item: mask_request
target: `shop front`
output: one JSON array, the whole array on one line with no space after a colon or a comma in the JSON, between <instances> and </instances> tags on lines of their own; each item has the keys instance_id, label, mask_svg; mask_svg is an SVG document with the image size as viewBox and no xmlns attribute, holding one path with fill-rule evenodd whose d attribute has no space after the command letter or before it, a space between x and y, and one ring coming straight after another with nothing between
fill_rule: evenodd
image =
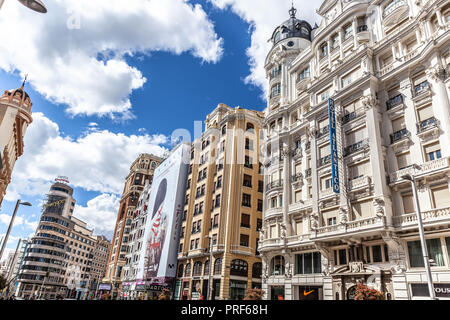
<instances>
[{"instance_id":1,"label":"shop front","mask_svg":"<svg viewBox=\"0 0 450 320\"><path fill-rule=\"evenodd\" d=\"M298 286L298 300L312 301L313 300L323 300L323 288L322 286L318 286L300 285L302 286Z\"/></svg>"},{"instance_id":2,"label":"shop front","mask_svg":"<svg viewBox=\"0 0 450 320\"><path fill-rule=\"evenodd\" d=\"M242 300L245 298L246 294L247 286L247 282L245 281L234 280L230 280L229 290L229 294L230 300Z\"/></svg>"},{"instance_id":3,"label":"shop front","mask_svg":"<svg viewBox=\"0 0 450 320\"><path fill-rule=\"evenodd\" d=\"M274 286L274 285L269 287L270 289L270 294L271 300L284 300L285 298L285 287L283 286Z\"/></svg>"}]
</instances>

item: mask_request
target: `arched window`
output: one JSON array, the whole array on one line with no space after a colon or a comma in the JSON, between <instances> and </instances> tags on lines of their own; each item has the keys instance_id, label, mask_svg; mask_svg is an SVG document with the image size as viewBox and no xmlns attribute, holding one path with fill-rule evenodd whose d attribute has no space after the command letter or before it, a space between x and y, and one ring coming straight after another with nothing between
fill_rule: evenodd
<instances>
[{"instance_id":1,"label":"arched window","mask_svg":"<svg viewBox=\"0 0 450 320\"><path fill-rule=\"evenodd\" d=\"M282 256L275 256L271 261L271 275L284 275L285 271L285 264L284 257Z\"/></svg>"},{"instance_id":2,"label":"arched window","mask_svg":"<svg viewBox=\"0 0 450 320\"><path fill-rule=\"evenodd\" d=\"M214 272L215 276L217 274L221 274L222 264L222 260L223 259L219 258L215 260L214 267Z\"/></svg>"},{"instance_id":3,"label":"arched window","mask_svg":"<svg viewBox=\"0 0 450 320\"><path fill-rule=\"evenodd\" d=\"M222 135L226 134L226 126L225 124L222 128L221 133L222 131Z\"/></svg>"},{"instance_id":4,"label":"arched window","mask_svg":"<svg viewBox=\"0 0 450 320\"><path fill-rule=\"evenodd\" d=\"M156 162L152 162L151 165L152 168L155 168L156 166Z\"/></svg>"},{"instance_id":5,"label":"arched window","mask_svg":"<svg viewBox=\"0 0 450 320\"><path fill-rule=\"evenodd\" d=\"M185 277L190 277L191 275L191 265L192 264L188 263L185 268Z\"/></svg>"},{"instance_id":6,"label":"arched window","mask_svg":"<svg viewBox=\"0 0 450 320\"><path fill-rule=\"evenodd\" d=\"M210 267L210 262L208 259L205 263L204 270L204 275L209 275Z\"/></svg>"},{"instance_id":7,"label":"arched window","mask_svg":"<svg viewBox=\"0 0 450 320\"><path fill-rule=\"evenodd\" d=\"M254 132L254 125L251 123L247 123L246 126L246 131Z\"/></svg>"},{"instance_id":8,"label":"arched window","mask_svg":"<svg viewBox=\"0 0 450 320\"><path fill-rule=\"evenodd\" d=\"M248 264L246 261L238 259L234 259L236 260L232 260L231 265L230 271L230 275L233 275L247 277L248 275Z\"/></svg>"},{"instance_id":9,"label":"arched window","mask_svg":"<svg viewBox=\"0 0 450 320\"><path fill-rule=\"evenodd\" d=\"M202 268L202 263L200 262L196 262L194 263L193 272L193 276L201 276Z\"/></svg>"},{"instance_id":10,"label":"arched window","mask_svg":"<svg viewBox=\"0 0 450 320\"><path fill-rule=\"evenodd\" d=\"M256 262L258 263L254 263L252 267L252 278L261 278L262 272L262 263L260 262Z\"/></svg>"},{"instance_id":11,"label":"arched window","mask_svg":"<svg viewBox=\"0 0 450 320\"><path fill-rule=\"evenodd\" d=\"M183 266L184 268L183 264L180 264L178 268L178 272L177 276L180 277L184 276L183 275Z\"/></svg>"}]
</instances>

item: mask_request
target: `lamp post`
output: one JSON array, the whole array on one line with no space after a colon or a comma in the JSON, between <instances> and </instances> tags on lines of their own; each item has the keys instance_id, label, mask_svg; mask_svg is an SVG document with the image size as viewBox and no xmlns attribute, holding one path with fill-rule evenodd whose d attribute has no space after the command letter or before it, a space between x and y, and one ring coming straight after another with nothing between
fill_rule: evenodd
<instances>
[{"instance_id":1,"label":"lamp post","mask_svg":"<svg viewBox=\"0 0 450 320\"><path fill-rule=\"evenodd\" d=\"M436 300L434 288L432 281L432 276L430 266L430 264L426 242L424 235L424 231L422 222L422 218L419 204L417 191L416 182L414 175L410 174L402 175L402 178L411 182L412 186L413 193L416 213L418 222L418 226L424 262L425 267L426 271L428 286L430 297L432 300ZM417 164L413 165L415 169L421 169Z\"/></svg>"},{"instance_id":2,"label":"lamp post","mask_svg":"<svg viewBox=\"0 0 450 320\"><path fill-rule=\"evenodd\" d=\"M209 259L209 276L208 285L207 298L208 300L212 300L212 271L213 273L212 266L213 253L212 242L212 237L208 235L206 238L209 239L209 252L210 250Z\"/></svg>"},{"instance_id":3,"label":"lamp post","mask_svg":"<svg viewBox=\"0 0 450 320\"><path fill-rule=\"evenodd\" d=\"M21 4L34 11L41 13L46 13L47 11L47 10L45 6L42 2L41 0L18 0ZM5 0L0 0L0 10L2 6Z\"/></svg>"},{"instance_id":4,"label":"lamp post","mask_svg":"<svg viewBox=\"0 0 450 320\"><path fill-rule=\"evenodd\" d=\"M33 206L28 202L21 202L21 200L19 199L16 204L15 209L10 222L7 232L3 241L2 246L0 252L0 262L4 251L4 250L8 241L9 236L15 219L18 209L20 205L31 206Z\"/></svg>"}]
</instances>

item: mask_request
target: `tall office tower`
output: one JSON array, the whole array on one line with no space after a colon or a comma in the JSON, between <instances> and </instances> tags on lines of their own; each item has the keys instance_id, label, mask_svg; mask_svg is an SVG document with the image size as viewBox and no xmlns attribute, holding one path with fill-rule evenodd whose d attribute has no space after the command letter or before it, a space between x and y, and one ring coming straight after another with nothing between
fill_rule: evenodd
<instances>
[{"instance_id":1,"label":"tall office tower","mask_svg":"<svg viewBox=\"0 0 450 320\"><path fill-rule=\"evenodd\" d=\"M265 65L270 86L265 124L267 132L263 147L266 157L264 204L264 240L260 242L264 268L266 299L353 299L357 282L364 282L385 293L388 299L408 299L427 296L427 289L411 183L402 177L407 174L416 176L418 195L437 291L444 292L450 285L444 279L450 275L449 244L450 193L449 188L450 116L448 64L450 60L450 4L446 1L327 1L323 2L317 12L321 17L320 26L313 28L306 22L296 18L296 10L292 7L289 20L275 29Z\"/></svg>"},{"instance_id":2,"label":"tall office tower","mask_svg":"<svg viewBox=\"0 0 450 320\"><path fill-rule=\"evenodd\" d=\"M5 195L7 187L10 182L13 169L16 161L23 153L24 149L24 145L23 141L27 128L32 121L31 112L32 103L29 96L24 89L24 83L20 88L15 90L5 91L0 98L0 206Z\"/></svg>"},{"instance_id":3,"label":"tall office tower","mask_svg":"<svg viewBox=\"0 0 450 320\"><path fill-rule=\"evenodd\" d=\"M130 229L135 209L138 203L138 199L144 188L145 182L147 180L152 183L154 171L159 164L161 163L162 159L151 154L141 154L131 165L129 174L126 178L125 184L120 204L113 236L111 249L108 260L108 265L106 275L103 281L106 284L110 284L111 292L114 299L118 297L118 295L121 290L121 285L122 269L126 262L126 255L128 251L128 243Z\"/></svg>"},{"instance_id":4,"label":"tall office tower","mask_svg":"<svg viewBox=\"0 0 450 320\"><path fill-rule=\"evenodd\" d=\"M200 295L207 300L208 286L211 291L212 299L243 299L247 288L261 287L261 260L258 256L257 246L262 219L262 201L263 181L259 159L260 137L263 118L263 113L219 104L215 110L207 116L205 123L206 132L192 143L191 161L188 174L186 195L178 254L178 270L175 294L175 299L198 299ZM210 253L210 240L205 237L210 237L213 245ZM211 269L210 258L212 254Z\"/></svg>"},{"instance_id":5,"label":"tall office tower","mask_svg":"<svg viewBox=\"0 0 450 320\"><path fill-rule=\"evenodd\" d=\"M42 214L35 235L28 244L18 276L18 283L16 295L23 298L34 296L49 299L55 299L59 296L78 299L85 299L94 278L92 274L94 253L94 249L97 243L97 237L92 235L92 230L88 229L86 223L73 216L75 201L73 197L73 190L68 184L67 178L59 177L51 187L42 209ZM101 267L104 271L105 264Z\"/></svg>"}]
</instances>

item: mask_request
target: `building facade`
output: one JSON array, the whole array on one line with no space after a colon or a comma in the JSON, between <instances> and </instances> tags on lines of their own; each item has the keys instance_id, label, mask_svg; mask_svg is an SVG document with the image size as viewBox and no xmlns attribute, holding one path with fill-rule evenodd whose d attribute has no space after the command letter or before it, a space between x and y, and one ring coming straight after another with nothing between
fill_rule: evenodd
<instances>
[{"instance_id":1,"label":"building facade","mask_svg":"<svg viewBox=\"0 0 450 320\"><path fill-rule=\"evenodd\" d=\"M174 295L175 299L207 299L208 287L210 287L212 299L243 299L247 288L261 287L261 275L262 265L256 249L259 235L258 231L262 224L262 201L263 181L259 159L260 137L263 118L263 113L219 104L215 110L207 116L205 123L206 131L192 145L180 238L178 260L177 281Z\"/></svg>"},{"instance_id":2,"label":"building facade","mask_svg":"<svg viewBox=\"0 0 450 320\"><path fill-rule=\"evenodd\" d=\"M149 154L141 154L133 163L130 168L130 172L126 178L124 189L121 199L114 232L112 242L112 247L108 259L108 265L106 275L102 282L110 285L112 297L117 298L121 289L121 280L123 268L126 263L126 256L129 248L128 244L130 229L136 207L138 203L139 197L143 190L147 179L151 185L153 179L154 169L161 163L162 159L156 156Z\"/></svg>"},{"instance_id":3,"label":"building facade","mask_svg":"<svg viewBox=\"0 0 450 320\"><path fill-rule=\"evenodd\" d=\"M264 124L265 133L263 149L265 173L263 229L259 249L263 256L263 288L267 299L305 299L345 300L353 298L357 282L364 282L386 293L387 299L420 299L427 295L426 282L413 199L411 183L401 177L407 174L414 175L417 180L418 195L432 266L432 271L438 297L449 298L444 293L450 286L450 166L450 114L448 64L450 60L450 5L448 1L428 0L412 1L400 0L348 1L328 0L323 2L317 12L321 17L321 24L313 29L308 22L296 19L296 10L292 7L289 19L274 30L272 37L273 46L266 59L266 68L270 89Z\"/></svg>"},{"instance_id":4,"label":"building facade","mask_svg":"<svg viewBox=\"0 0 450 320\"><path fill-rule=\"evenodd\" d=\"M95 250L100 238L102 242L107 241L104 237L93 236L92 230L88 229L86 223L74 217L73 213L76 201L73 197L73 190L66 179L58 178L51 187L42 210L42 214L35 235L28 243L23 261L17 278L18 284L16 292L16 296L24 298L37 297L48 299L64 298L85 299L88 293L90 286L99 273L103 273L106 268L106 257L101 265ZM110 252L104 252L102 256L107 256ZM94 262L99 265L94 267Z\"/></svg>"},{"instance_id":5,"label":"building facade","mask_svg":"<svg viewBox=\"0 0 450 320\"><path fill-rule=\"evenodd\" d=\"M23 141L27 128L32 121L32 114L31 110L32 104L31 99L24 89L25 82L20 88L15 90L5 91L0 98L0 206L6 193L6 189L11 180L12 171L16 161L23 153L24 149L24 143Z\"/></svg>"},{"instance_id":6,"label":"building facade","mask_svg":"<svg viewBox=\"0 0 450 320\"><path fill-rule=\"evenodd\" d=\"M122 284L122 296L126 299L147 299L149 294L145 288L145 284L136 281L137 277L140 272L139 268L140 256L144 243L143 243L149 203L151 187L150 181L146 181L144 188L139 198L137 206L134 213L130 228L130 232L128 244L128 250L126 256L126 262L123 269Z\"/></svg>"}]
</instances>

